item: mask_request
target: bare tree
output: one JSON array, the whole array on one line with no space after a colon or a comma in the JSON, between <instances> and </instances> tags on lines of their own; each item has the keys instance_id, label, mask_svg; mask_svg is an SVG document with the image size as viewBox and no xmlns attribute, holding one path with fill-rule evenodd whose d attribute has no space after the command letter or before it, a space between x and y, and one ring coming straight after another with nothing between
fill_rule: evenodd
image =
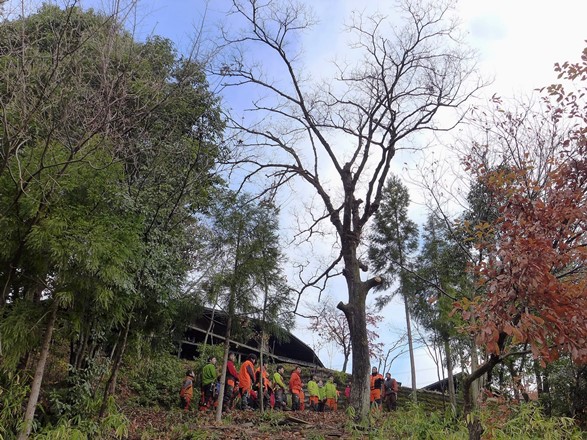
<instances>
[{"instance_id":1,"label":"bare tree","mask_svg":"<svg viewBox=\"0 0 587 440\"><path fill-rule=\"evenodd\" d=\"M365 304L368 292L383 281L378 275L362 280L360 272L369 270L360 260L361 239L366 224L379 207L382 189L397 150L408 136L426 130L449 129L435 125L436 116L442 109L458 107L482 85L479 80L470 81L474 75L473 54L458 41L458 25L451 18L451 2L401 1L397 8L404 21L394 27L387 16L355 14L346 29L356 38L348 47L352 60L334 63L335 75L321 82L310 81L302 63L299 34L311 28L315 21L304 5L290 1L233 0L233 14L244 22L245 29L237 32L224 31L226 55L215 72L222 76L225 86L249 90L254 98L247 112L247 121L237 112L229 116L232 127L242 133L238 143L244 154L235 159L245 172L244 183L259 178L271 182L265 191L274 191L277 186L300 179L314 191L322 205L322 212L313 214L311 223L302 233L308 240L324 222L329 222L337 235L337 254L317 275L305 280L300 295L309 288L322 286L342 268L348 291L348 301L337 304L348 320L353 349L352 370L356 385L351 398L358 419L365 419L369 409L369 359ZM273 77L262 70L263 62L271 66Z\"/></svg>"},{"instance_id":2,"label":"bare tree","mask_svg":"<svg viewBox=\"0 0 587 440\"><path fill-rule=\"evenodd\" d=\"M342 368L342 372L346 372L349 359L352 352L352 344L350 330L348 323L344 314L337 310L329 299L320 304L308 304L307 307L312 315L308 316L310 320L309 330L315 332L325 341L334 343L337 348L341 349L344 357L344 362ZM380 322L383 321L383 317L367 310L366 314L367 334L369 346L369 352L370 358L379 358L382 354L382 348L384 344L378 341L380 336L375 330Z\"/></svg>"}]
</instances>

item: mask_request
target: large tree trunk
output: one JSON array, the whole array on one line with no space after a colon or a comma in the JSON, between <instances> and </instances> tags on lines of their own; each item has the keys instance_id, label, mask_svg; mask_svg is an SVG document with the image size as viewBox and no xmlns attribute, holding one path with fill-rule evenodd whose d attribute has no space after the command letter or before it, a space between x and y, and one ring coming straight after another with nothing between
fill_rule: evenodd
<instances>
[{"instance_id":1,"label":"large tree trunk","mask_svg":"<svg viewBox=\"0 0 587 440\"><path fill-rule=\"evenodd\" d=\"M53 300L47 325L45 334L35 372L27 405L22 429L17 440L27 440L31 434L34 416L41 388L42 381L44 376L45 367L49 352L52 336L56 321L58 306L58 300Z\"/></svg>"},{"instance_id":2,"label":"large tree trunk","mask_svg":"<svg viewBox=\"0 0 587 440\"><path fill-rule=\"evenodd\" d=\"M351 272L347 269L350 265L346 265L344 272L349 290L349 300L348 305L340 302L337 307L345 313L349 325L352 348L352 366L353 386L351 390L351 404L355 410L355 418L359 421L365 421L369 415L370 403L370 391L369 387L370 359L366 321L366 296L371 287L381 283L381 279L377 278L364 282L360 280L358 261L355 258L355 270Z\"/></svg>"},{"instance_id":3,"label":"large tree trunk","mask_svg":"<svg viewBox=\"0 0 587 440\"><path fill-rule=\"evenodd\" d=\"M114 357L110 375L104 390L103 399L100 409L99 416L101 419L105 414L109 397L115 393L118 372L121 365L123 356L127 345L128 338L132 317L132 313L128 319L122 336L122 340L118 344L116 353Z\"/></svg>"},{"instance_id":4,"label":"large tree trunk","mask_svg":"<svg viewBox=\"0 0 587 440\"><path fill-rule=\"evenodd\" d=\"M370 368L370 361L366 323L365 301L360 299L352 301L345 305L340 302L338 306L345 314L349 323L352 346L352 369L353 385L351 389L351 404L355 410L355 415L357 420L364 420L368 417L370 404L369 376Z\"/></svg>"}]
</instances>

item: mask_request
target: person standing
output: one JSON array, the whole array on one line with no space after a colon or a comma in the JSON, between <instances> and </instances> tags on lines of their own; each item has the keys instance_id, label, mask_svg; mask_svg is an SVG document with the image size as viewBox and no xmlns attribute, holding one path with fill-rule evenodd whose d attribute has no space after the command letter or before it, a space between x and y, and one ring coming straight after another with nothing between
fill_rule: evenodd
<instances>
[{"instance_id":1,"label":"person standing","mask_svg":"<svg viewBox=\"0 0 587 440\"><path fill-rule=\"evenodd\" d=\"M324 385L322 380L319 380L318 383L319 402L318 407L318 411L323 413L325 404L326 399L325 394L325 390Z\"/></svg>"},{"instance_id":2,"label":"person standing","mask_svg":"<svg viewBox=\"0 0 587 440\"><path fill-rule=\"evenodd\" d=\"M264 405L274 407L271 403L272 384L269 379L267 369L265 364L258 367L255 373L255 385L253 388L257 391L257 395L258 399L263 398Z\"/></svg>"},{"instance_id":3,"label":"person standing","mask_svg":"<svg viewBox=\"0 0 587 440\"><path fill-rule=\"evenodd\" d=\"M240 394L241 396L241 409L250 409L252 388L254 384L255 380L255 364L257 360L257 356L254 354L250 354L245 362L241 366L238 377Z\"/></svg>"},{"instance_id":4,"label":"person standing","mask_svg":"<svg viewBox=\"0 0 587 440\"><path fill-rule=\"evenodd\" d=\"M208 363L202 368L201 377L201 393L200 410L204 410L212 408L214 404L215 397L217 373L216 366L217 358L211 355L208 359Z\"/></svg>"},{"instance_id":5,"label":"person standing","mask_svg":"<svg viewBox=\"0 0 587 440\"><path fill-rule=\"evenodd\" d=\"M301 367L297 366L292 372L289 383L289 388L292 395L292 411L304 410L304 403L305 397L302 389L303 385L301 378Z\"/></svg>"},{"instance_id":6,"label":"person standing","mask_svg":"<svg viewBox=\"0 0 587 440\"><path fill-rule=\"evenodd\" d=\"M399 390L399 385L396 379L392 378L389 371L386 375L384 383L384 409L387 411L395 411L397 408L397 394Z\"/></svg>"},{"instance_id":7,"label":"person standing","mask_svg":"<svg viewBox=\"0 0 587 440\"><path fill-rule=\"evenodd\" d=\"M377 367L372 367L372 372L370 380L370 398L371 406L374 406L380 408L382 403L381 399L383 387L384 379L382 375L378 371Z\"/></svg>"},{"instance_id":8,"label":"person standing","mask_svg":"<svg viewBox=\"0 0 587 440\"><path fill-rule=\"evenodd\" d=\"M234 353L230 352L228 357L226 374L226 378L224 394L223 399L223 412L226 412L232 409L234 398L234 393L237 383L238 377L238 373L235 367L234 361L236 357Z\"/></svg>"},{"instance_id":9,"label":"person standing","mask_svg":"<svg viewBox=\"0 0 587 440\"><path fill-rule=\"evenodd\" d=\"M191 401L193 397L193 383L195 375L191 369L186 372L186 376L183 382L180 392L181 405L185 412L189 411Z\"/></svg>"},{"instance_id":10,"label":"person standing","mask_svg":"<svg viewBox=\"0 0 587 440\"><path fill-rule=\"evenodd\" d=\"M314 411L318 411L319 397L319 390L317 382L317 378L314 374L309 382L308 380L307 386L309 397L309 403L310 409Z\"/></svg>"},{"instance_id":11,"label":"person standing","mask_svg":"<svg viewBox=\"0 0 587 440\"><path fill-rule=\"evenodd\" d=\"M344 393L346 400L347 405L350 405L351 386L351 381L348 381L347 385L345 389Z\"/></svg>"},{"instance_id":12,"label":"person standing","mask_svg":"<svg viewBox=\"0 0 587 440\"><path fill-rule=\"evenodd\" d=\"M334 376L330 375L326 384L324 388L324 392L326 401L325 406L325 410L327 409L332 411L336 411L337 407L338 393L336 385L334 382Z\"/></svg>"},{"instance_id":13,"label":"person standing","mask_svg":"<svg viewBox=\"0 0 587 440\"><path fill-rule=\"evenodd\" d=\"M278 365L276 371L273 376L273 380L275 400L275 409L284 409L286 406L286 386L283 380L284 367L282 365Z\"/></svg>"}]
</instances>

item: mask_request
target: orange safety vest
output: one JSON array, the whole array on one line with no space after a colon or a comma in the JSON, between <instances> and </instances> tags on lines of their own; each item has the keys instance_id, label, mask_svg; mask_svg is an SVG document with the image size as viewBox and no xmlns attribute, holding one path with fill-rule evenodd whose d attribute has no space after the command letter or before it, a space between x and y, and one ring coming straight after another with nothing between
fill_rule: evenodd
<instances>
[{"instance_id":1,"label":"orange safety vest","mask_svg":"<svg viewBox=\"0 0 587 440\"><path fill-rule=\"evenodd\" d=\"M271 386L271 382L270 382L268 377L267 370L265 369L263 369L262 374L261 372L263 386L264 390L266 390ZM256 371L256 381L258 384L257 376L261 370L261 369L259 366Z\"/></svg>"},{"instance_id":2,"label":"orange safety vest","mask_svg":"<svg viewBox=\"0 0 587 440\"><path fill-rule=\"evenodd\" d=\"M186 376L183 383L182 387L180 391L180 396L190 400L193 396L193 378L190 376Z\"/></svg>"},{"instance_id":3,"label":"orange safety vest","mask_svg":"<svg viewBox=\"0 0 587 440\"><path fill-rule=\"evenodd\" d=\"M242 390L249 391L252 389L252 385L254 380L254 364L250 360L246 360L241 366L239 373L239 388ZM251 372L253 372L253 377L250 376Z\"/></svg>"},{"instance_id":4,"label":"orange safety vest","mask_svg":"<svg viewBox=\"0 0 587 440\"><path fill-rule=\"evenodd\" d=\"M302 383L300 376L297 372L298 371L293 371L289 383L289 388L292 393L299 394L302 389L303 384Z\"/></svg>"}]
</instances>

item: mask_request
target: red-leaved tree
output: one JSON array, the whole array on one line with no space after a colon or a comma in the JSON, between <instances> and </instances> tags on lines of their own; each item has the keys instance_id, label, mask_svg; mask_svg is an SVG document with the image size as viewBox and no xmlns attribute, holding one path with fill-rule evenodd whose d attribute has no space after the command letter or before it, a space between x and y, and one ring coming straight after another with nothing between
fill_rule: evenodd
<instances>
[{"instance_id":1,"label":"red-leaved tree","mask_svg":"<svg viewBox=\"0 0 587 440\"><path fill-rule=\"evenodd\" d=\"M462 301L456 305L469 323L468 331L474 332L478 344L486 349L488 357L464 382L465 413L472 409L469 385L507 357L528 350L544 365L557 359L561 353L568 353L575 362L587 362L587 141L587 107L586 102L587 48L580 63L556 65L562 79L581 83L570 92L562 85L554 85L547 88L548 115L555 124L571 120L573 125L565 130L567 135L539 173L536 160L528 153L525 161L509 161L505 159L491 167L487 166L484 147L474 149L465 162L475 181L484 187L497 207L498 219L490 224L471 225L476 233L475 245L487 256L471 268L482 292L471 301ZM503 121L514 129L517 122L511 118Z\"/></svg>"}]
</instances>

